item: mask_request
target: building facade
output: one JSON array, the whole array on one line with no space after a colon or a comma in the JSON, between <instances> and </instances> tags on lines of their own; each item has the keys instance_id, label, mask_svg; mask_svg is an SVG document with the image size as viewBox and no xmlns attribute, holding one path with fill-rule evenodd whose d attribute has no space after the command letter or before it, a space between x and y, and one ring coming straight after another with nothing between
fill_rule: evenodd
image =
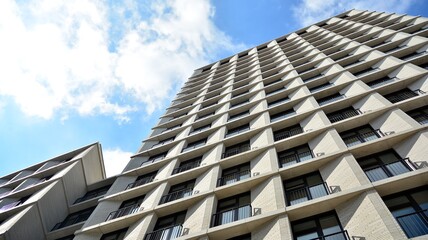
<instances>
[{"instance_id":1,"label":"building facade","mask_svg":"<svg viewBox=\"0 0 428 240\"><path fill-rule=\"evenodd\" d=\"M89 218L74 233L74 239L84 240L137 239L151 240L170 239L192 239L197 240L232 239L426 239L428 235L428 127L428 39L428 18L397 14L352 10L196 70L122 173L117 176L106 194L101 198Z\"/></svg>"}]
</instances>

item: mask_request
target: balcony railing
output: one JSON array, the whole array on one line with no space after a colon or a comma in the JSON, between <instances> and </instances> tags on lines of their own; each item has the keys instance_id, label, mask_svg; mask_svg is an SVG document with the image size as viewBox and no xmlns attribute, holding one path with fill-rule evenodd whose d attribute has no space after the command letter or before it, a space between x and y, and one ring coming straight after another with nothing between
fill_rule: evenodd
<instances>
[{"instance_id":1,"label":"balcony railing","mask_svg":"<svg viewBox=\"0 0 428 240\"><path fill-rule=\"evenodd\" d=\"M212 219L211 226L213 227L229 223L243 219L250 217L252 212L252 208L250 204L248 204L239 207L219 212L215 214L213 214Z\"/></svg>"},{"instance_id":2,"label":"balcony railing","mask_svg":"<svg viewBox=\"0 0 428 240\"><path fill-rule=\"evenodd\" d=\"M246 146L242 146L228 150L227 150L223 153L222 154L222 158L226 158L231 156L236 155L240 153L242 153L246 151L249 151L250 150L250 146L248 145L244 145Z\"/></svg>"},{"instance_id":3,"label":"balcony railing","mask_svg":"<svg viewBox=\"0 0 428 240\"><path fill-rule=\"evenodd\" d=\"M153 181L155 176L153 175L151 176L149 176L141 179L132 183L128 184L125 190L133 188L139 186L149 183Z\"/></svg>"},{"instance_id":4,"label":"balcony railing","mask_svg":"<svg viewBox=\"0 0 428 240\"><path fill-rule=\"evenodd\" d=\"M384 164L379 165L364 169L364 171L371 182L379 181L380 180L412 171L417 169L417 167L411 162L409 158L404 158L406 159L401 159L390 163Z\"/></svg>"},{"instance_id":5,"label":"balcony railing","mask_svg":"<svg viewBox=\"0 0 428 240\"><path fill-rule=\"evenodd\" d=\"M230 105L230 109L238 107L250 102L250 101L248 98L247 100L233 104Z\"/></svg>"},{"instance_id":6,"label":"balcony railing","mask_svg":"<svg viewBox=\"0 0 428 240\"><path fill-rule=\"evenodd\" d=\"M276 114L272 115L271 118L271 122L279 121L279 120L287 118L296 114L294 111L295 110L288 110L290 111L286 111Z\"/></svg>"},{"instance_id":7,"label":"balcony railing","mask_svg":"<svg viewBox=\"0 0 428 240\"><path fill-rule=\"evenodd\" d=\"M250 127L248 126L246 126L241 128L231 129L230 132L229 130L225 136L225 138L233 136L239 134L243 132L251 130L250 129Z\"/></svg>"},{"instance_id":8,"label":"balcony railing","mask_svg":"<svg viewBox=\"0 0 428 240\"><path fill-rule=\"evenodd\" d=\"M315 87L309 89L311 93L319 91L323 89L325 89L333 85L329 82L326 83Z\"/></svg>"},{"instance_id":9,"label":"balcony railing","mask_svg":"<svg viewBox=\"0 0 428 240\"><path fill-rule=\"evenodd\" d=\"M318 100L319 105L322 106L336 101L341 99L345 98L345 95L335 95L331 96L324 98Z\"/></svg>"},{"instance_id":10,"label":"balcony railing","mask_svg":"<svg viewBox=\"0 0 428 240\"><path fill-rule=\"evenodd\" d=\"M386 84L392 82L396 80L398 78L390 78L387 76L388 77L384 77L367 83L367 85L373 88L375 88Z\"/></svg>"},{"instance_id":11,"label":"balcony railing","mask_svg":"<svg viewBox=\"0 0 428 240\"><path fill-rule=\"evenodd\" d=\"M63 221L56 224L55 225L52 229L51 231L52 231L69 226L86 221L88 219L92 212L85 212L87 213L83 213L73 218L67 218Z\"/></svg>"},{"instance_id":12,"label":"balcony railing","mask_svg":"<svg viewBox=\"0 0 428 240\"><path fill-rule=\"evenodd\" d=\"M322 236L315 238L310 239L312 240L348 240L352 239L350 238L348 233L345 229L344 231L334 233Z\"/></svg>"},{"instance_id":13,"label":"balcony railing","mask_svg":"<svg viewBox=\"0 0 428 240\"><path fill-rule=\"evenodd\" d=\"M408 238L412 238L428 234L428 209L423 210L412 213L398 216L397 215L396 219L399 224L406 234Z\"/></svg>"},{"instance_id":14,"label":"balcony railing","mask_svg":"<svg viewBox=\"0 0 428 240\"><path fill-rule=\"evenodd\" d=\"M206 144L206 140L202 141L201 141L190 145L184 148L183 148L181 152L183 152L183 153L194 149L205 145Z\"/></svg>"},{"instance_id":15,"label":"balcony railing","mask_svg":"<svg viewBox=\"0 0 428 240\"><path fill-rule=\"evenodd\" d=\"M279 92L281 92L287 89L283 87L284 88L281 88L274 90L270 92L266 92L266 96L269 96Z\"/></svg>"},{"instance_id":16,"label":"balcony railing","mask_svg":"<svg viewBox=\"0 0 428 240\"><path fill-rule=\"evenodd\" d=\"M279 159L280 167L285 167L291 165L308 160L312 159L313 157L312 151L308 151L300 153L287 155L285 156L280 156Z\"/></svg>"},{"instance_id":17,"label":"balcony railing","mask_svg":"<svg viewBox=\"0 0 428 240\"><path fill-rule=\"evenodd\" d=\"M333 123L344 120L348 118L349 118L362 114L362 112L358 109L349 109L351 110L346 110L342 112L332 114L328 114L328 117L331 123Z\"/></svg>"},{"instance_id":18,"label":"balcony railing","mask_svg":"<svg viewBox=\"0 0 428 240\"><path fill-rule=\"evenodd\" d=\"M142 162L141 166L147 165L157 161L159 161L165 158L166 157L166 153L165 155L154 156L150 157L147 161L143 162Z\"/></svg>"},{"instance_id":19,"label":"balcony railing","mask_svg":"<svg viewBox=\"0 0 428 240\"><path fill-rule=\"evenodd\" d=\"M243 171L226 175L220 178L218 178L217 183L217 185L218 187L226 185L243 180L251 177L251 171L249 170L245 170Z\"/></svg>"},{"instance_id":20,"label":"balcony railing","mask_svg":"<svg viewBox=\"0 0 428 240\"><path fill-rule=\"evenodd\" d=\"M193 192L193 187L189 188L188 188L174 192L168 194L161 197L160 204L162 204L176 200L189 196L191 196Z\"/></svg>"},{"instance_id":21,"label":"balcony railing","mask_svg":"<svg viewBox=\"0 0 428 240\"><path fill-rule=\"evenodd\" d=\"M176 174L192 169L200 166L201 162L201 160L197 161L191 163L185 164L184 165L177 168L174 168L172 174L172 175Z\"/></svg>"},{"instance_id":22,"label":"balcony railing","mask_svg":"<svg viewBox=\"0 0 428 240\"><path fill-rule=\"evenodd\" d=\"M303 80L304 83L315 80L316 79L325 76L322 74L320 74L318 75L304 79Z\"/></svg>"},{"instance_id":23,"label":"balcony railing","mask_svg":"<svg viewBox=\"0 0 428 240\"><path fill-rule=\"evenodd\" d=\"M422 94L424 94L426 93L418 89L413 91L409 89L405 89L407 90L401 91L391 95L387 95L386 97L391 103L395 103L406 100L407 99L415 97Z\"/></svg>"},{"instance_id":24,"label":"balcony railing","mask_svg":"<svg viewBox=\"0 0 428 240\"><path fill-rule=\"evenodd\" d=\"M323 182L316 185L305 187L287 191L285 193L287 201L287 205L289 206L304 202L330 194L327 183Z\"/></svg>"},{"instance_id":25,"label":"balcony railing","mask_svg":"<svg viewBox=\"0 0 428 240\"><path fill-rule=\"evenodd\" d=\"M297 135L304 132L303 131L301 128L294 128L286 131L282 131L277 133L274 133L274 141L278 141L284 139Z\"/></svg>"},{"instance_id":26,"label":"balcony railing","mask_svg":"<svg viewBox=\"0 0 428 240\"><path fill-rule=\"evenodd\" d=\"M105 221L107 221L124 216L132 214L138 212L140 209L140 204L133 204L133 205L119 209L119 210L111 212L108 216Z\"/></svg>"},{"instance_id":27,"label":"balcony railing","mask_svg":"<svg viewBox=\"0 0 428 240\"><path fill-rule=\"evenodd\" d=\"M172 240L177 238L180 237L183 229L183 226L180 224L178 224L173 226L157 230L147 234L146 235L144 239L145 240Z\"/></svg>"},{"instance_id":28,"label":"balcony railing","mask_svg":"<svg viewBox=\"0 0 428 240\"><path fill-rule=\"evenodd\" d=\"M272 102L268 103L268 106L269 108L283 103L286 102L290 101L291 100L287 97L285 98L279 99Z\"/></svg>"},{"instance_id":29,"label":"balcony railing","mask_svg":"<svg viewBox=\"0 0 428 240\"><path fill-rule=\"evenodd\" d=\"M164 145L170 143L174 141L174 138L170 138L172 139L166 139L168 140L161 141L158 143L153 145L152 148L153 148Z\"/></svg>"},{"instance_id":30,"label":"balcony railing","mask_svg":"<svg viewBox=\"0 0 428 240\"><path fill-rule=\"evenodd\" d=\"M227 120L230 121L246 116L250 114L250 112L248 111L234 115L230 116L231 117Z\"/></svg>"},{"instance_id":31,"label":"balcony railing","mask_svg":"<svg viewBox=\"0 0 428 240\"><path fill-rule=\"evenodd\" d=\"M384 135L378 128L377 130L373 130L363 133L356 133L353 135L348 137L344 137L343 140L347 146L347 147L351 147L362 143L370 141L375 140L384 136Z\"/></svg>"}]
</instances>

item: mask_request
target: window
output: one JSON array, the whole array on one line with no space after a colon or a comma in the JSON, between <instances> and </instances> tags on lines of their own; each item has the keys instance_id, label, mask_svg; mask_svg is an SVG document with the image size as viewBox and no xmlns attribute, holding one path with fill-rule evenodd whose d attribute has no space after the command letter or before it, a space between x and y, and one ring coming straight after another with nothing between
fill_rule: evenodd
<instances>
[{"instance_id":1,"label":"window","mask_svg":"<svg viewBox=\"0 0 428 240\"><path fill-rule=\"evenodd\" d=\"M239 143L228 147L226 147L225 151L222 155L222 158L226 158L243 152L250 150L250 141L246 141L246 142Z\"/></svg>"},{"instance_id":2,"label":"window","mask_svg":"<svg viewBox=\"0 0 428 240\"><path fill-rule=\"evenodd\" d=\"M343 140L347 146L347 147L351 147L359 144L362 143L370 141L375 140L383 136L383 133L379 130L373 130L373 129L370 125L366 125L361 127L344 132L340 133L340 135Z\"/></svg>"},{"instance_id":3,"label":"window","mask_svg":"<svg viewBox=\"0 0 428 240\"><path fill-rule=\"evenodd\" d=\"M82 197L75 200L74 204L78 203L91 199L101 196L102 196L107 193L108 190L110 189L111 185L109 185L93 190L89 191Z\"/></svg>"},{"instance_id":4,"label":"window","mask_svg":"<svg viewBox=\"0 0 428 240\"><path fill-rule=\"evenodd\" d=\"M299 177L284 181L285 194L286 198L287 206L293 205L313 199L321 197L329 194L327 184L323 180L319 172L315 172Z\"/></svg>"},{"instance_id":5,"label":"window","mask_svg":"<svg viewBox=\"0 0 428 240\"><path fill-rule=\"evenodd\" d=\"M231 104L233 103L230 104L230 109L233 108L243 105L250 102L249 99L239 102Z\"/></svg>"},{"instance_id":6,"label":"window","mask_svg":"<svg viewBox=\"0 0 428 240\"><path fill-rule=\"evenodd\" d=\"M422 124L428 124L428 106L425 106L420 108L407 112L407 114L419 123Z\"/></svg>"},{"instance_id":7,"label":"window","mask_svg":"<svg viewBox=\"0 0 428 240\"><path fill-rule=\"evenodd\" d=\"M131 199L127 200L123 202L122 203L117 211L114 211L109 214L106 220L107 221L117 218L135 213L139 211L140 210L140 206L143 201L145 197L144 195Z\"/></svg>"},{"instance_id":8,"label":"window","mask_svg":"<svg viewBox=\"0 0 428 240\"><path fill-rule=\"evenodd\" d=\"M375 88L386 84L391 82L395 80L397 78L390 78L389 76L385 76L383 77L369 82L366 84L372 88Z\"/></svg>"},{"instance_id":9,"label":"window","mask_svg":"<svg viewBox=\"0 0 428 240\"><path fill-rule=\"evenodd\" d=\"M358 77L366 74L371 72L379 70L379 68L375 68L371 67L366 69L365 69L358 72L353 73L353 75Z\"/></svg>"},{"instance_id":10,"label":"window","mask_svg":"<svg viewBox=\"0 0 428 240\"><path fill-rule=\"evenodd\" d=\"M279 120L287 118L296 114L294 110L295 109L288 109L290 110L286 110L272 115L270 115L270 122L272 122L279 121Z\"/></svg>"},{"instance_id":11,"label":"window","mask_svg":"<svg viewBox=\"0 0 428 240\"><path fill-rule=\"evenodd\" d=\"M312 152L307 144L280 152L277 153L280 167L285 167L291 165L308 160L312 159L314 157L313 156Z\"/></svg>"},{"instance_id":12,"label":"window","mask_svg":"<svg viewBox=\"0 0 428 240\"><path fill-rule=\"evenodd\" d=\"M143 185L144 185L153 181L157 173L157 171L155 171L150 173L138 176L136 180L134 182L127 185L126 189L128 189Z\"/></svg>"},{"instance_id":13,"label":"window","mask_svg":"<svg viewBox=\"0 0 428 240\"><path fill-rule=\"evenodd\" d=\"M407 159L402 159L393 149L362 158L357 160L359 164L371 182L373 182L384 179L390 177L402 174L413 170L411 162Z\"/></svg>"},{"instance_id":14,"label":"window","mask_svg":"<svg viewBox=\"0 0 428 240\"><path fill-rule=\"evenodd\" d=\"M56 224L53 228L52 231L69 226L82 222L86 221L89 217L95 208L96 207L92 207L81 211L70 214L66 217L64 221L61 222Z\"/></svg>"},{"instance_id":15,"label":"window","mask_svg":"<svg viewBox=\"0 0 428 240\"><path fill-rule=\"evenodd\" d=\"M313 77L302 78L303 82L305 83L316 79L325 75L321 74L317 74L319 75L311 76Z\"/></svg>"},{"instance_id":16,"label":"window","mask_svg":"<svg viewBox=\"0 0 428 240\"><path fill-rule=\"evenodd\" d=\"M183 229L182 225L185 221L186 211L182 211L184 212L181 212L166 216L158 219L154 228L154 231L149 233L145 236L144 240L172 240L177 238L181 236L181 233Z\"/></svg>"},{"instance_id":17,"label":"window","mask_svg":"<svg viewBox=\"0 0 428 240\"><path fill-rule=\"evenodd\" d=\"M299 124L297 124L287 128L276 131L272 134L274 134L274 141L278 141L297 135L304 132Z\"/></svg>"},{"instance_id":18,"label":"window","mask_svg":"<svg viewBox=\"0 0 428 240\"><path fill-rule=\"evenodd\" d=\"M318 99L317 100L320 106L322 106L339 100L345 98L345 95L341 95L340 93L336 93L331 95Z\"/></svg>"},{"instance_id":19,"label":"window","mask_svg":"<svg viewBox=\"0 0 428 240\"><path fill-rule=\"evenodd\" d=\"M396 103L411 98L418 96L419 94L423 94L424 92L420 90L417 90L413 91L407 88L401 90L385 95L384 97L392 103Z\"/></svg>"},{"instance_id":20,"label":"window","mask_svg":"<svg viewBox=\"0 0 428 240\"><path fill-rule=\"evenodd\" d=\"M197 120L203 119L208 117L211 116L215 115L215 111L211 112L207 114L201 115L200 116L198 115L196 119Z\"/></svg>"},{"instance_id":21,"label":"window","mask_svg":"<svg viewBox=\"0 0 428 240\"><path fill-rule=\"evenodd\" d=\"M174 169L173 170L172 175L187 171L188 170L195 168L200 166L202 160L202 156L201 156L185 161L181 162L179 167Z\"/></svg>"},{"instance_id":22,"label":"window","mask_svg":"<svg viewBox=\"0 0 428 240\"><path fill-rule=\"evenodd\" d=\"M225 135L225 138L233 136L238 134L242 132L250 130L250 126L248 122L247 124L241 125L241 126L230 129L229 129Z\"/></svg>"},{"instance_id":23,"label":"window","mask_svg":"<svg viewBox=\"0 0 428 240\"><path fill-rule=\"evenodd\" d=\"M250 191L242 194L235 196L219 200L217 206L217 212L213 215L212 219L211 226L218 226L224 224L230 223L236 221L247 218L251 216L252 209L250 204L251 202L251 198Z\"/></svg>"},{"instance_id":24,"label":"window","mask_svg":"<svg viewBox=\"0 0 428 240\"><path fill-rule=\"evenodd\" d=\"M408 191L384 197L383 199L386 205L400 226L407 236L408 238L412 238L428 234L428 190L425 186L424 188L415 189Z\"/></svg>"},{"instance_id":25,"label":"window","mask_svg":"<svg viewBox=\"0 0 428 240\"><path fill-rule=\"evenodd\" d=\"M162 132L171 131L171 130L176 129L182 126L182 124L178 124L176 125L175 125L171 127L169 127L162 131Z\"/></svg>"},{"instance_id":26,"label":"window","mask_svg":"<svg viewBox=\"0 0 428 240\"><path fill-rule=\"evenodd\" d=\"M333 123L344 120L348 118L349 118L360 115L362 111L358 110L357 110L352 107L350 107L334 112L326 114L331 123Z\"/></svg>"},{"instance_id":27,"label":"window","mask_svg":"<svg viewBox=\"0 0 428 240\"><path fill-rule=\"evenodd\" d=\"M343 229L335 212L326 213L307 218L297 221L291 222L292 229L294 238L296 240L321 239L325 239L344 240L350 239L346 230Z\"/></svg>"},{"instance_id":28,"label":"window","mask_svg":"<svg viewBox=\"0 0 428 240\"><path fill-rule=\"evenodd\" d=\"M121 240L125 239L126 231L127 233L128 228L125 228L111 233L105 234L103 234L100 240Z\"/></svg>"},{"instance_id":29,"label":"window","mask_svg":"<svg viewBox=\"0 0 428 240\"><path fill-rule=\"evenodd\" d=\"M159 161L165 158L167 154L167 152L162 152L164 153L157 154L149 157L149 159L141 164L141 166L149 164L154 162Z\"/></svg>"},{"instance_id":30,"label":"window","mask_svg":"<svg viewBox=\"0 0 428 240\"><path fill-rule=\"evenodd\" d=\"M246 179L251 177L250 167L250 163L245 163L240 165L225 169L222 172L222 177L217 180L217 187L222 186Z\"/></svg>"},{"instance_id":31,"label":"window","mask_svg":"<svg viewBox=\"0 0 428 240\"><path fill-rule=\"evenodd\" d=\"M195 180L191 180L189 181L171 186L171 187L168 194L161 197L161 199L159 204L162 204L176 200L192 195L195 182Z\"/></svg>"}]
</instances>

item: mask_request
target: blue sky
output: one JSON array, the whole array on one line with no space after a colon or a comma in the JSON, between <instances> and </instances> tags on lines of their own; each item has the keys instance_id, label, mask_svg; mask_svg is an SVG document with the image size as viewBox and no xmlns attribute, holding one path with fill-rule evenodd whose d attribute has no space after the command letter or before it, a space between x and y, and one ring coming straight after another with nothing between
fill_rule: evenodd
<instances>
[{"instance_id":1,"label":"blue sky","mask_svg":"<svg viewBox=\"0 0 428 240\"><path fill-rule=\"evenodd\" d=\"M263 1L249 0L168 0L140 1L136 0L108 1L73 0L67 1L36 0L2 0L0 4L0 95L0 176L4 175L93 142L98 141L102 144L108 175L118 173L141 144L180 87L196 68L296 30L304 26L353 8L427 16L428 2L423 0L390 1L352 0L267 0Z\"/></svg>"}]
</instances>

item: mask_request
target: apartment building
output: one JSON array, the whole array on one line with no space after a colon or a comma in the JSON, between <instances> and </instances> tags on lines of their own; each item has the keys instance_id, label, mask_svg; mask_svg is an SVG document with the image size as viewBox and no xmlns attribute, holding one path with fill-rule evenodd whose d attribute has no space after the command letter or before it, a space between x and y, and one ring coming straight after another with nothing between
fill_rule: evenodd
<instances>
[{"instance_id":1,"label":"apartment building","mask_svg":"<svg viewBox=\"0 0 428 240\"><path fill-rule=\"evenodd\" d=\"M73 239L75 230L79 230L95 208L98 199L107 192L115 178L106 179L102 157L101 147L98 143L94 143L19 171L0 178L0 240L53 239Z\"/></svg>"},{"instance_id":2,"label":"apartment building","mask_svg":"<svg viewBox=\"0 0 428 240\"><path fill-rule=\"evenodd\" d=\"M74 239L82 240L141 239L147 240L186 239L198 240L231 239L360 239L428 239L428 93L428 18L389 13L352 10L195 70L175 99L121 174L117 176L107 193L98 199L98 204L90 216L74 233Z\"/></svg>"}]
</instances>

